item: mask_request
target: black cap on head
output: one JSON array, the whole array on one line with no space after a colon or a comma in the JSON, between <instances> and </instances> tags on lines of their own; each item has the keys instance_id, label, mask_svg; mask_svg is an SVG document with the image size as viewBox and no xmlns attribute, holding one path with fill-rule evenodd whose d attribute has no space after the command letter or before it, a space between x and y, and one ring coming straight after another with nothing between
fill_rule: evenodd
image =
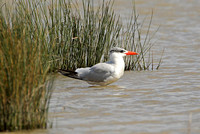
<instances>
[{"instance_id":1,"label":"black cap on head","mask_svg":"<svg viewBox=\"0 0 200 134\"><path fill-rule=\"evenodd\" d=\"M126 50L122 48L116 47L115 47L111 49L110 52L111 53L115 52L122 53L126 52Z\"/></svg>"}]
</instances>

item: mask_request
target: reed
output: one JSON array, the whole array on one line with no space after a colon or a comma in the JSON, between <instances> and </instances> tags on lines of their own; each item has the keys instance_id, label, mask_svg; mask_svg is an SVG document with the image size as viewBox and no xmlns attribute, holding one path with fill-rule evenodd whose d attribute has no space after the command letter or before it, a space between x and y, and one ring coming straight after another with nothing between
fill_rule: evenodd
<instances>
[{"instance_id":1,"label":"reed","mask_svg":"<svg viewBox=\"0 0 200 134\"><path fill-rule=\"evenodd\" d=\"M57 68L68 69L74 70L75 68L82 67L91 66L99 62L104 60L102 55L106 52L107 53L114 44L118 37L122 26L119 21L119 19L114 13L112 9L112 2L107 3L103 2L101 6L97 7L94 6L92 1L82 1L81 6L68 0L67 4L64 0L60 0L56 5L52 7L56 12L50 11L50 16L51 24L50 29L54 29L53 34L57 37L57 44L53 51L55 57L53 57L53 68Z\"/></svg>"},{"instance_id":2,"label":"reed","mask_svg":"<svg viewBox=\"0 0 200 134\"><path fill-rule=\"evenodd\" d=\"M125 60L126 63L125 70L134 70L138 71L143 70L150 70L159 69L162 59L162 55L161 57L158 63L154 63L154 60L152 48L155 44L152 40L159 27L153 32L151 32L151 28L153 16L153 10L152 12L148 22L147 23L147 27L145 31L143 27L145 22L145 18L141 23L139 20L139 15L137 14L135 5L133 5L133 9L131 17L129 20L130 20L126 28L126 30L123 29L123 33L121 37L121 39L119 43L123 47L129 50L131 50L139 53L139 55L138 56L126 57ZM162 54L165 52L163 50L163 52ZM155 64L156 68L154 66Z\"/></svg>"},{"instance_id":3,"label":"reed","mask_svg":"<svg viewBox=\"0 0 200 134\"><path fill-rule=\"evenodd\" d=\"M112 46L117 46L140 53L139 56L130 57L126 57L125 61L126 65L125 70L154 70L153 55L151 50L154 44L151 40L155 33L151 34L150 33L153 14L150 17L149 23L147 28L146 33L142 33L143 27L143 22L139 21L135 6L133 6L132 14L130 20L128 24L123 25L119 16L114 13L113 6L114 1L104 2L104 0L100 6L94 6L93 1L89 0L85 2L84 0L79 4L68 1L61 0L57 2L56 6L52 6L53 11L49 10L50 15L48 15L51 23L51 25L48 25L49 29L53 29L52 33L54 37L57 37L56 41L56 45L53 51L53 68L60 68L64 69L73 70L80 67L84 67L91 66L99 62L107 61L108 57L108 53ZM158 69L160 65L161 59L156 68ZM127 25L127 27L123 26Z\"/></svg>"},{"instance_id":4,"label":"reed","mask_svg":"<svg viewBox=\"0 0 200 134\"><path fill-rule=\"evenodd\" d=\"M49 61L51 57L48 53L47 49L46 30L36 23L32 21L34 12L28 9L28 3L18 3L17 9L12 12L5 6L1 7L0 14L0 81L0 131L9 131L25 129L46 128L47 126L48 107L51 94L52 76L49 77L50 62Z\"/></svg>"}]
</instances>

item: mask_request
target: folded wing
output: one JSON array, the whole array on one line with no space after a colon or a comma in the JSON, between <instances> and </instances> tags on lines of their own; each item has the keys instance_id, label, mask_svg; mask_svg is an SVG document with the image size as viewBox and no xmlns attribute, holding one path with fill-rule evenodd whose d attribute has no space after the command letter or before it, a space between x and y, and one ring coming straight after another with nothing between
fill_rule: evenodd
<instances>
[{"instance_id":1,"label":"folded wing","mask_svg":"<svg viewBox=\"0 0 200 134\"><path fill-rule=\"evenodd\" d=\"M109 79L112 79L113 75L112 75L114 71L114 67L110 64L102 63L98 63L100 64L97 64L93 66L90 68L80 68L75 71L76 72L78 73L78 77L83 80L95 82L103 82Z\"/></svg>"}]
</instances>

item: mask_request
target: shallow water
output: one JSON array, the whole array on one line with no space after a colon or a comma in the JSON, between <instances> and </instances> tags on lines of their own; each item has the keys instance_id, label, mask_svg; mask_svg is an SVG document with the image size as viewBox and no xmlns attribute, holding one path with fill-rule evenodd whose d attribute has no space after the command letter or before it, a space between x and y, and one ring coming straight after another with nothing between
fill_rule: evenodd
<instances>
[{"instance_id":1,"label":"shallow water","mask_svg":"<svg viewBox=\"0 0 200 134\"><path fill-rule=\"evenodd\" d=\"M163 62L160 69L156 71L125 72L125 75L118 81L106 87L91 87L86 83L81 81L75 80L58 75L55 86L55 91L52 98L51 106L55 111L51 113L54 118L54 128L49 131L51 133L107 133L136 133L153 134L158 133L167 134L200 133L200 67L200 22L200 1L196 0L150 0L140 0L136 1L138 13L140 14L141 18L151 14L152 8L154 13L152 28L153 31L159 26L161 26L155 37L157 42L154 48L155 57L159 57L161 50L165 47L165 53L163 58ZM116 10L125 18L129 15L132 7L130 1L125 1L117 0L114 5Z\"/></svg>"},{"instance_id":2,"label":"shallow water","mask_svg":"<svg viewBox=\"0 0 200 134\"><path fill-rule=\"evenodd\" d=\"M163 62L160 69L155 71L125 72L124 76L118 81L106 87L92 87L86 83L81 81L75 80L59 75L57 75L54 87L54 92L51 99L50 110L51 121L53 121L53 129L31 131L28 133L48 133L52 134L75 133L113 133L156 134L195 134L200 133L200 46L200 0L136 0L137 11L141 18L151 14L152 8L154 13L152 28L154 31L159 26L161 26L155 37L157 41L156 46L154 51L155 57L159 58L162 49L165 48L165 53L163 57ZM131 1L127 0L116 0L114 5L116 10L125 18L130 14L132 8Z\"/></svg>"}]
</instances>

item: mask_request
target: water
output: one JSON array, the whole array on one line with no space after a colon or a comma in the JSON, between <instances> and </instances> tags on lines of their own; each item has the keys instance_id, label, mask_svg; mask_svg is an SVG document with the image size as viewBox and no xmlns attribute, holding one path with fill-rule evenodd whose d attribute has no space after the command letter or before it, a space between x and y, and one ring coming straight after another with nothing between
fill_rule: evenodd
<instances>
[{"instance_id":1,"label":"water","mask_svg":"<svg viewBox=\"0 0 200 134\"><path fill-rule=\"evenodd\" d=\"M55 117L54 128L50 130L50 133L73 133L138 133L153 134L157 133L168 134L200 133L200 76L200 30L200 1L196 0L150 0L140 0L136 1L138 14L139 13L141 18L151 14L152 8L154 13L152 28L153 31L159 26L161 26L155 37L157 40L157 45L154 49L155 57L158 57L164 47L165 51L161 68L157 71L126 72L122 79L106 87L90 87L87 83L80 81L64 77L59 75L56 82L55 89L52 99L51 107L56 111L51 113ZM130 1L121 1L119 0L115 2L115 8L125 19L129 15L132 7Z\"/></svg>"},{"instance_id":2,"label":"water","mask_svg":"<svg viewBox=\"0 0 200 134\"><path fill-rule=\"evenodd\" d=\"M165 53L163 57L163 62L160 69L155 71L125 72L124 76L118 81L106 87L92 87L86 83L81 81L75 80L59 75L57 75L54 87L55 89L51 100L50 119L53 123L53 129L31 131L28 133L48 133L52 134L75 133L106 133L110 134L114 133L155 134L196 134L200 133L200 59L200 12L200 0L194 0L136 0L137 10L141 18L151 14L152 8L154 13L152 28L153 31L159 26L161 26L155 37L157 41L154 52L155 58L159 58L162 49L165 48ZM116 10L126 19L129 15L132 7L130 0L116 0L114 5Z\"/></svg>"}]
</instances>

